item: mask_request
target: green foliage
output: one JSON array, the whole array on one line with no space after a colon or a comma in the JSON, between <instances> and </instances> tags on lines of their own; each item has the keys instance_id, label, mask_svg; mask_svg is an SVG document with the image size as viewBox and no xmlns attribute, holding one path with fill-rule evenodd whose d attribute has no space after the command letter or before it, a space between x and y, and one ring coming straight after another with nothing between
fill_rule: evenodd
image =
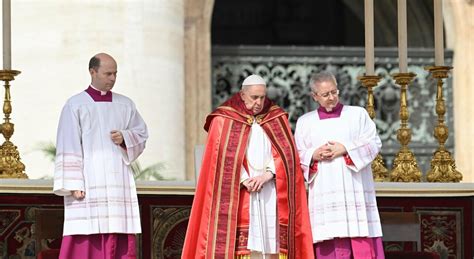
<instances>
[{"instance_id":1,"label":"green foliage","mask_svg":"<svg viewBox=\"0 0 474 259\"><path fill-rule=\"evenodd\" d=\"M54 162L56 154L56 148L54 143L52 142L42 142L37 145L37 149L41 151L50 161Z\"/></svg>"},{"instance_id":2,"label":"green foliage","mask_svg":"<svg viewBox=\"0 0 474 259\"><path fill-rule=\"evenodd\" d=\"M137 180L144 180L148 181L159 180L175 180L173 179L167 179L160 174L160 171L164 170L166 168L164 162L156 163L143 169L138 161L134 161L131 165L131 168L134 174L134 178Z\"/></svg>"}]
</instances>

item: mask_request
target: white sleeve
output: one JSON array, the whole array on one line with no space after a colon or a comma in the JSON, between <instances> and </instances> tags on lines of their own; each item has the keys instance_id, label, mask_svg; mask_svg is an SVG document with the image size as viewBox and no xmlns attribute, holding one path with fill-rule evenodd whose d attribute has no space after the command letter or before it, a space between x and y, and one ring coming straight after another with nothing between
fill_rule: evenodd
<instances>
[{"instance_id":1,"label":"white sleeve","mask_svg":"<svg viewBox=\"0 0 474 259\"><path fill-rule=\"evenodd\" d=\"M53 192L57 195L62 196L71 195L71 191L76 190L84 191L83 158L81 135L81 131L78 114L74 112L70 104L66 104L61 113L57 134L54 182Z\"/></svg>"},{"instance_id":2,"label":"white sleeve","mask_svg":"<svg viewBox=\"0 0 474 259\"><path fill-rule=\"evenodd\" d=\"M305 132L305 127L304 121L298 119L295 131L295 141L298 152L300 159L301 166L305 180L309 182L309 171L311 164L313 154L317 148L310 145L308 143L310 137Z\"/></svg>"},{"instance_id":3,"label":"white sleeve","mask_svg":"<svg viewBox=\"0 0 474 259\"><path fill-rule=\"evenodd\" d=\"M138 158L145 148L146 142L148 135L147 127L144 121L138 112L135 108L133 108L131 117L127 128L122 130L121 130L124 140L125 148L120 148L122 152L124 162L128 165Z\"/></svg>"},{"instance_id":4,"label":"white sleeve","mask_svg":"<svg viewBox=\"0 0 474 259\"><path fill-rule=\"evenodd\" d=\"M264 171L269 171L273 174L277 173L276 172L276 168L275 164L274 159L271 159L269 163L266 167L266 170Z\"/></svg>"},{"instance_id":5,"label":"white sleeve","mask_svg":"<svg viewBox=\"0 0 474 259\"><path fill-rule=\"evenodd\" d=\"M349 156L353 162L355 166L349 166L349 168L356 172L357 172L369 165L370 165L380 151L382 144L380 139L377 133L375 124L364 109L359 116L359 132L357 136L351 141L343 144L345 146Z\"/></svg>"},{"instance_id":6,"label":"white sleeve","mask_svg":"<svg viewBox=\"0 0 474 259\"><path fill-rule=\"evenodd\" d=\"M249 175L249 174L243 165L242 168L240 178L240 183L242 183L249 178L250 178Z\"/></svg>"}]
</instances>

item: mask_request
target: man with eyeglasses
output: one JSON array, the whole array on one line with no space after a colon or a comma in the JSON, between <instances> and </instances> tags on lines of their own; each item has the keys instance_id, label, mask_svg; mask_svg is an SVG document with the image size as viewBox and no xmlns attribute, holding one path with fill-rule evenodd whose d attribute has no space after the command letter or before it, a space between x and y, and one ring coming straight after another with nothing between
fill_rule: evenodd
<instances>
[{"instance_id":1,"label":"man with eyeglasses","mask_svg":"<svg viewBox=\"0 0 474 259\"><path fill-rule=\"evenodd\" d=\"M320 104L317 110L309 112L298 119L295 134L296 145L298 150L304 175L309 184L309 209L315 254L318 259L341 258L384 258L381 225L378 211L371 167L371 163L381 149L381 141L376 131L375 125L364 108L360 107L344 105L339 102L339 93L335 76L327 71L312 76L310 83L312 99Z\"/></svg>"}]
</instances>

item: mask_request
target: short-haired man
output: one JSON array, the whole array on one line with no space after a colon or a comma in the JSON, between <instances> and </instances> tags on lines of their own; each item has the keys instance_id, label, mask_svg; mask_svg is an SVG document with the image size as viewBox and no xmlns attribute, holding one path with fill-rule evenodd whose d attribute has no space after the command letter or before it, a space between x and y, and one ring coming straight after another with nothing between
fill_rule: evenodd
<instances>
[{"instance_id":1,"label":"short-haired man","mask_svg":"<svg viewBox=\"0 0 474 259\"><path fill-rule=\"evenodd\" d=\"M91 84L86 90L70 98L63 108L58 126L56 163L54 182L54 193L64 197L65 216L63 238L60 254L60 259L105 258L136 258L135 234L141 233L140 216L134 178L130 165L143 151L148 137L147 127L132 101L123 95L111 92L117 76L117 62L109 55L101 52L90 59L89 66Z\"/></svg>"},{"instance_id":2,"label":"short-haired man","mask_svg":"<svg viewBox=\"0 0 474 259\"><path fill-rule=\"evenodd\" d=\"M309 207L315 253L318 259L353 258L384 258L381 236L382 232L377 206L373 178L371 168L371 163L381 149L381 142L374 123L370 118L366 110L360 107L344 105L339 102L339 91L335 77L330 72L323 72L312 76L310 83L312 97L319 104L319 108L304 115L298 119L295 134L295 139L305 177L309 183Z\"/></svg>"}]
</instances>

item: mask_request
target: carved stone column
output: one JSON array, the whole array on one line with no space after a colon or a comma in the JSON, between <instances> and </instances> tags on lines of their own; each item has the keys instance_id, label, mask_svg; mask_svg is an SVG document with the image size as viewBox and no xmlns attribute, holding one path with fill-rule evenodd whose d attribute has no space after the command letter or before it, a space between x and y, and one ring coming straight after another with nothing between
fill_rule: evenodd
<instances>
[{"instance_id":1,"label":"carved stone column","mask_svg":"<svg viewBox=\"0 0 474 259\"><path fill-rule=\"evenodd\" d=\"M453 49L454 53L453 65L456 69L453 70L453 99L455 100L454 107L454 125L455 155L456 165L459 171L463 172L463 182L474 182L474 159L472 159L472 147L474 144L474 138L471 137L474 130L474 120L470 117L474 112L474 106L472 106L472 101L474 94L474 75L472 72L472 61L474 58L474 27L471 22L474 16L474 5L472 0L459 1L457 0L448 0L443 2L446 39L446 48Z\"/></svg>"},{"instance_id":2,"label":"carved stone column","mask_svg":"<svg viewBox=\"0 0 474 259\"><path fill-rule=\"evenodd\" d=\"M206 134L203 128L206 116L211 110L211 29L211 22L214 0L185 0L185 87L185 121L186 131L185 142L186 158L184 162L186 165L186 179L190 180L194 179L194 148L196 144L204 144L206 138Z\"/></svg>"}]
</instances>

